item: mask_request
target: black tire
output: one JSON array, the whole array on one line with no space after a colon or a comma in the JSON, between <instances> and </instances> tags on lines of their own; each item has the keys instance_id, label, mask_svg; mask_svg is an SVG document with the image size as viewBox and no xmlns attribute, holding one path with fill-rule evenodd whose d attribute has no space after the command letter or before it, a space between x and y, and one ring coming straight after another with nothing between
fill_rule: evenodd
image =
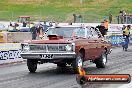
<instances>
[{"instance_id":1,"label":"black tire","mask_svg":"<svg viewBox=\"0 0 132 88\"><path fill-rule=\"evenodd\" d=\"M103 52L100 57L101 58L99 58L94 61L96 65L97 68L105 68L107 61L107 53L105 52Z\"/></svg>"},{"instance_id":2,"label":"black tire","mask_svg":"<svg viewBox=\"0 0 132 88\"><path fill-rule=\"evenodd\" d=\"M57 67L66 67L66 63L57 63Z\"/></svg>"},{"instance_id":3,"label":"black tire","mask_svg":"<svg viewBox=\"0 0 132 88\"><path fill-rule=\"evenodd\" d=\"M80 52L76 57L76 59L74 61L73 59L72 66L75 73L79 73L78 68L79 67L83 67L83 56Z\"/></svg>"},{"instance_id":4,"label":"black tire","mask_svg":"<svg viewBox=\"0 0 132 88\"><path fill-rule=\"evenodd\" d=\"M35 72L37 68L37 61L32 59L28 59L27 61L27 65L29 70L31 73L35 73Z\"/></svg>"}]
</instances>

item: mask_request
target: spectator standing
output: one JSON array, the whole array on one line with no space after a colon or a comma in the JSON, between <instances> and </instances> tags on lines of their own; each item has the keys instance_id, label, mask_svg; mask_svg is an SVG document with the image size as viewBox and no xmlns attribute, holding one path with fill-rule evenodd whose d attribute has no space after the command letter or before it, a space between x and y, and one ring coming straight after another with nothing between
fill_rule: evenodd
<instances>
[{"instance_id":1,"label":"spectator standing","mask_svg":"<svg viewBox=\"0 0 132 88\"><path fill-rule=\"evenodd\" d=\"M23 27L26 27L27 23L25 22L23 22Z\"/></svg>"},{"instance_id":2,"label":"spectator standing","mask_svg":"<svg viewBox=\"0 0 132 88\"><path fill-rule=\"evenodd\" d=\"M30 28L30 32L32 33L32 39L35 40L36 40L37 36L38 29L36 24L35 26L34 24L34 26Z\"/></svg>"},{"instance_id":3,"label":"spectator standing","mask_svg":"<svg viewBox=\"0 0 132 88\"><path fill-rule=\"evenodd\" d=\"M121 22L123 25L126 21L126 14L125 10L121 10L119 13L120 15Z\"/></svg>"},{"instance_id":4,"label":"spectator standing","mask_svg":"<svg viewBox=\"0 0 132 88\"><path fill-rule=\"evenodd\" d=\"M73 21L75 24L76 20L76 14L73 14Z\"/></svg>"},{"instance_id":5,"label":"spectator standing","mask_svg":"<svg viewBox=\"0 0 132 88\"><path fill-rule=\"evenodd\" d=\"M131 26L130 25L126 25L128 26L123 30L123 37L125 41L124 42L122 46L123 46L123 50L127 51L128 46L129 42L130 30Z\"/></svg>"},{"instance_id":6,"label":"spectator standing","mask_svg":"<svg viewBox=\"0 0 132 88\"><path fill-rule=\"evenodd\" d=\"M46 24L46 21L44 21L43 30L45 33L47 31L48 27Z\"/></svg>"},{"instance_id":7,"label":"spectator standing","mask_svg":"<svg viewBox=\"0 0 132 88\"><path fill-rule=\"evenodd\" d=\"M117 19L118 25L120 23L119 18L120 20L120 16L118 14Z\"/></svg>"},{"instance_id":8,"label":"spectator standing","mask_svg":"<svg viewBox=\"0 0 132 88\"><path fill-rule=\"evenodd\" d=\"M119 13L121 24L123 24L123 17L124 19L123 15L123 11L120 11Z\"/></svg>"},{"instance_id":9,"label":"spectator standing","mask_svg":"<svg viewBox=\"0 0 132 88\"><path fill-rule=\"evenodd\" d=\"M109 14L109 23L112 23L112 14Z\"/></svg>"},{"instance_id":10,"label":"spectator standing","mask_svg":"<svg viewBox=\"0 0 132 88\"><path fill-rule=\"evenodd\" d=\"M125 10L122 10L123 22L124 24L126 21L126 14Z\"/></svg>"},{"instance_id":11,"label":"spectator standing","mask_svg":"<svg viewBox=\"0 0 132 88\"><path fill-rule=\"evenodd\" d=\"M40 24L38 32L40 40L41 39L44 37L44 33L43 26L44 25Z\"/></svg>"},{"instance_id":12,"label":"spectator standing","mask_svg":"<svg viewBox=\"0 0 132 88\"><path fill-rule=\"evenodd\" d=\"M13 28L13 32L17 32L18 31L17 27L20 26L16 23L14 23Z\"/></svg>"}]
</instances>

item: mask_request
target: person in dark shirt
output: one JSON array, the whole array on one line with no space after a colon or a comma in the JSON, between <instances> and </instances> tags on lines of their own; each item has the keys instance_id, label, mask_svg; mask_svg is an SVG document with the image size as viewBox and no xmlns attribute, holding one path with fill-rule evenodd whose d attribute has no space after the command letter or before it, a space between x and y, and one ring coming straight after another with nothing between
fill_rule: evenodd
<instances>
[{"instance_id":1,"label":"person in dark shirt","mask_svg":"<svg viewBox=\"0 0 132 88\"><path fill-rule=\"evenodd\" d=\"M37 35L38 31L38 29L36 25L34 25L34 26L30 28L30 32L32 33L32 39L35 40L36 40Z\"/></svg>"},{"instance_id":2,"label":"person in dark shirt","mask_svg":"<svg viewBox=\"0 0 132 88\"><path fill-rule=\"evenodd\" d=\"M46 25L46 21L44 21L43 30L45 33L47 31L48 27L48 25Z\"/></svg>"},{"instance_id":3,"label":"person in dark shirt","mask_svg":"<svg viewBox=\"0 0 132 88\"><path fill-rule=\"evenodd\" d=\"M101 22L101 25L96 26L96 28L98 28L102 35L104 38L104 36L106 33L105 29L104 22Z\"/></svg>"},{"instance_id":4,"label":"person in dark shirt","mask_svg":"<svg viewBox=\"0 0 132 88\"><path fill-rule=\"evenodd\" d=\"M109 23L112 23L112 14L109 14Z\"/></svg>"},{"instance_id":5,"label":"person in dark shirt","mask_svg":"<svg viewBox=\"0 0 132 88\"><path fill-rule=\"evenodd\" d=\"M25 22L23 22L23 27L26 27L27 23Z\"/></svg>"}]
</instances>

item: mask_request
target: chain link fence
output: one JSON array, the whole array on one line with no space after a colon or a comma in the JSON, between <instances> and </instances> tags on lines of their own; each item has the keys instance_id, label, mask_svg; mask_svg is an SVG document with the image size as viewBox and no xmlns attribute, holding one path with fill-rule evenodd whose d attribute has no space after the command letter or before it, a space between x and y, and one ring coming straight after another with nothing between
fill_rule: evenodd
<instances>
[{"instance_id":1,"label":"chain link fence","mask_svg":"<svg viewBox=\"0 0 132 88\"><path fill-rule=\"evenodd\" d=\"M46 21L59 22L63 22L74 23L72 22L81 23L79 22L84 23L99 23L105 19L109 20L109 16L104 16L92 13L59 13L47 15L43 13L45 12L41 11L38 11L38 12L34 14L26 12L22 14L18 13L20 14L16 14L15 12L11 11L0 11L0 20L3 21L17 21L19 16L29 16L32 18L29 20L34 21ZM121 20L119 16L113 16L112 19L112 23L121 23ZM124 18L127 18L123 20L123 23L132 23L132 17L125 16L127 17Z\"/></svg>"}]
</instances>

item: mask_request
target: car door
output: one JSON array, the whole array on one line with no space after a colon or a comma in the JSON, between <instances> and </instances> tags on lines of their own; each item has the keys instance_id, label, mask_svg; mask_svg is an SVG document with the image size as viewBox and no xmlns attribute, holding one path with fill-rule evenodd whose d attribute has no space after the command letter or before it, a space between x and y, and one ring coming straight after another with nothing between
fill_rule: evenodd
<instances>
[{"instance_id":1,"label":"car door","mask_svg":"<svg viewBox=\"0 0 132 88\"><path fill-rule=\"evenodd\" d=\"M96 42L93 37L93 35L91 29L88 28L87 31L87 39L86 43L87 41L87 46L86 53L88 54L86 54L88 58L86 59L94 59L95 57L94 58L95 54L96 52L97 54L96 46L97 48Z\"/></svg>"},{"instance_id":2,"label":"car door","mask_svg":"<svg viewBox=\"0 0 132 88\"><path fill-rule=\"evenodd\" d=\"M99 37L97 33L98 32L96 32L94 27L91 27L90 30L92 33L92 38L93 44L92 49L94 49L94 51L92 55L92 59L98 58L100 54L99 53L100 48L101 50L100 44Z\"/></svg>"},{"instance_id":3,"label":"car door","mask_svg":"<svg viewBox=\"0 0 132 88\"><path fill-rule=\"evenodd\" d=\"M100 56L102 45L103 39L102 41L100 37L99 39L99 35L95 30L95 28L91 28L91 31L93 35L93 39L95 42L95 44L96 48L95 46L96 50L94 54L94 57L97 58Z\"/></svg>"}]
</instances>

